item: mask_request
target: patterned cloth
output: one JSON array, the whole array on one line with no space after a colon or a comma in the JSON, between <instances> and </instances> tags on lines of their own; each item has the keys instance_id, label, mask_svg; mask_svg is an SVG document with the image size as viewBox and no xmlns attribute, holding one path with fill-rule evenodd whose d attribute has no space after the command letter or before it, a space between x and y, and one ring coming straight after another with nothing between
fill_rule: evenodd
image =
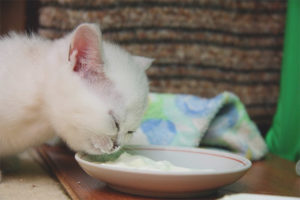
<instances>
[{"instance_id":1,"label":"patterned cloth","mask_svg":"<svg viewBox=\"0 0 300 200\"><path fill-rule=\"evenodd\" d=\"M233 94L228 92L224 92L211 99L201 98L193 95L173 94L165 94L151 93L149 96L149 103L148 108L142 120L141 125L131 142L135 144L169 145L178 146L188 146L192 147L203 146L222 147L243 155L250 159L255 160L262 158L267 152L267 147L257 127L250 119L243 104L241 102L238 97Z\"/></svg>"}]
</instances>

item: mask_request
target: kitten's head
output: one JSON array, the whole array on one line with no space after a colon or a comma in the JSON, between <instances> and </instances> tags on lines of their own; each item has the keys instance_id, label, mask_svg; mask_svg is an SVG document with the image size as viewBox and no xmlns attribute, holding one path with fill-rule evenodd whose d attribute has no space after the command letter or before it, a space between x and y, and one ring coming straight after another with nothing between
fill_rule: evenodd
<instances>
[{"instance_id":1,"label":"kitten's head","mask_svg":"<svg viewBox=\"0 0 300 200\"><path fill-rule=\"evenodd\" d=\"M114 44L108 43L102 40L100 30L98 26L93 24L82 24L72 33L68 60L71 73L75 76L81 86L80 87L85 93L81 92L78 98L83 100L72 100L71 106L68 114L72 115L71 119L64 123L72 123L71 128L72 132L67 134L61 133L60 135L67 143L72 148L77 151L83 151L93 154L100 154L114 151L119 146L123 144L138 127L144 112L147 105L148 83L145 71L151 64L153 60L148 58L132 55ZM74 97L67 98L76 98L76 94Z\"/></svg>"}]
</instances>

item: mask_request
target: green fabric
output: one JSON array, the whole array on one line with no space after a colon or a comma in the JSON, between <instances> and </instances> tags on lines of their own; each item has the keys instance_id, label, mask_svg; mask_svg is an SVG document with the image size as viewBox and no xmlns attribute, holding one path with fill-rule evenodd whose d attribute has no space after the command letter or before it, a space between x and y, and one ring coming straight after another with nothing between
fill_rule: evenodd
<instances>
[{"instance_id":1,"label":"green fabric","mask_svg":"<svg viewBox=\"0 0 300 200\"><path fill-rule=\"evenodd\" d=\"M277 111L273 120L273 124L267 135L266 140L270 151L284 158L295 161L300 159L300 0L289 0L288 5L285 34L284 49L281 77L279 101L277 107Z\"/></svg>"}]
</instances>

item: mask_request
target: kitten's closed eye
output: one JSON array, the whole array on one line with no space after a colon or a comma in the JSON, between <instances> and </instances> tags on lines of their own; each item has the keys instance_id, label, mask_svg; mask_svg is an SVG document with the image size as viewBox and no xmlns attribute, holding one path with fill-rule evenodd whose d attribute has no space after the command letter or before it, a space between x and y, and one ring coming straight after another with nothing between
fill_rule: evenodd
<instances>
[{"instance_id":1,"label":"kitten's closed eye","mask_svg":"<svg viewBox=\"0 0 300 200\"><path fill-rule=\"evenodd\" d=\"M116 126L118 133L120 131L120 127L119 123L117 119L111 110L110 109L109 113L114 121L115 125L115 128Z\"/></svg>"},{"instance_id":2,"label":"kitten's closed eye","mask_svg":"<svg viewBox=\"0 0 300 200\"><path fill-rule=\"evenodd\" d=\"M131 134L135 133L133 132L135 131L129 131L126 133Z\"/></svg>"},{"instance_id":3,"label":"kitten's closed eye","mask_svg":"<svg viewBox=\"0 0 300 200\"><path fill-rule=\"evenodd\" d=\"M118 132L119 132L120 128L119 124L115 119L114 117L114 122Z\"/></svg>"}]
</instances>

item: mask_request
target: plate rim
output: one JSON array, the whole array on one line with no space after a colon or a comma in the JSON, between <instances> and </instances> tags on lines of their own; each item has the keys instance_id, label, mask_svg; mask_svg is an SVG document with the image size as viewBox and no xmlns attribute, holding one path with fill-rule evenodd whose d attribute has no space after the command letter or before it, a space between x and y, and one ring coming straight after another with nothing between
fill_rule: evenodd
<instances>
[{"instance_id":1,"label":"plate rim","mask_svg":"<svg viewBox=\"0 0 300 200\"><path fill-rule=\"evenodd\" d=\"M126 145L123 149L151 150L172 151L192 153L196 153L207 154L205 155L220 157L228 159L233 160L242 164L242 166L236 169L231 169L219 171L215 171L211 172L194 169L191 171L159 171L143 169L130 168L126 168L118 166L113 166L101 165L101 163L96 163L85 160L80 157L84 154L80 152L75 153L75 158L78 163L82 162L83 163L89 166L100 168L117 172L139 174L144 174L155 175L162 176L160 175L169 176L199 176L199 175L203 176L220 175L236 173L247 171L252 166L252 162L250 160L243 156L222 150L211 149L192 147L163 146L159 145Z\"/></svg>"}]
</instances>

